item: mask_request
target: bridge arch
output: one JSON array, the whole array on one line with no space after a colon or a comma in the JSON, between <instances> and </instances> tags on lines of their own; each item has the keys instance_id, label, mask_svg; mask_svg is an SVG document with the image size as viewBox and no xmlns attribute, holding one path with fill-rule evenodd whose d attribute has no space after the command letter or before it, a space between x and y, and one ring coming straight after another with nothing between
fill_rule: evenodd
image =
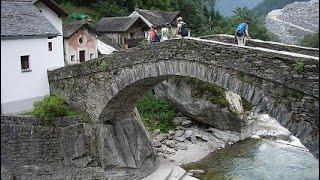
<instances>
[{"instance_id":1,"label":"bridge arch","mask_svg":"<svg viewBox=\"0 0 320 180\"><path fill-rule=\"evenodd\" d=\"M288 128L294 135L298 136L307 147L318 157L319 125L319 93L318 82L319 74L318 70L320 58L311 56L252 47L240 47L235 45L191 38L192 39L171 40L164 43L138 47L125 52L116 53L93 61L86 62L82 64L59 69L49 72L50 92L63 94L71 105L91 115L96 123L110 123L119 120L133 117L132 111L138 101L147 90L164 80L174 76L185 76L216 84L245 98L250 102L279 121L282 125ZM295 64L302 60L304 64L304 72L298 72Z\"/></svg>"}]
</instances>

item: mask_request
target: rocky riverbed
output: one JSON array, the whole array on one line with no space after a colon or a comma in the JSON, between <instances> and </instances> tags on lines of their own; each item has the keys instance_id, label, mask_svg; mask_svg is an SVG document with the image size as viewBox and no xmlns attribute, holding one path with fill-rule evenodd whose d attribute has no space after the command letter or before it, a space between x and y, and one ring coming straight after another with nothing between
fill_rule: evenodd
<instances>
[{"instance_id":1,"label":"rocky riverbed","mask_svg":"<svg viewBox=\"0 0 320 180\"><path fill-rule=\"evenodd\" d=\"M175 130L171 130L167 133L162 133L157 129L152 132L153 140L153 145L155 148L159 159L164 159L172 162L180 166L184 166L191 163L197 162L211 154L215 151L221 149L248 138L259 139L268 139L278 143L280 143L292 146L308 151L301 143L298 138L294 136L285 128L280 125L277 121L266 114L260 114L253 110L246 118L255 121L250 125L253 132L246 137L241 136L241 134L237 132L217 129L204 124L200 124L191 120L190 118L181 116L175 117L173 121L176 126ZM195 175L204 173L205 171L201 169L189 169L188 175Z\"/></svg>"}]
</instances>

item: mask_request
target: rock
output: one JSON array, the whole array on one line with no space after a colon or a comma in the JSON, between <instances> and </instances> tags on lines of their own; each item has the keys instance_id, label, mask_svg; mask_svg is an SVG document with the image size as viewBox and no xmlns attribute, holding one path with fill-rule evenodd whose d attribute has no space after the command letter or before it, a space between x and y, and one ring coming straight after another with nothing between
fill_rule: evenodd
<instances>
[{"instance_id":1,"label":"rock","mask_svg":"<svg viewBox=\"0 0 320 180\"><path fill-rule=\"evenodd\" d=\"M169 130L168 133L170 136L174 135L176 133L172 130Z\"/></svg>"},{"instance_id":2,"label":"rock","mask_svg":"<svg viewBox=\"0 0 320 180\"><path fill-rule=\"evenodd\" d=\"M152 134L153 134L154 137L158 135L158 133L159 135L161 131L159 130L161 129L155 129Z\"/></svg>"},{"instance_id":3,"label":"rock","mask_svg":"<svg viewBox=\"0 0 320 180\"><path fill-rule=\"evenodd\" d=\"M182 117L175 117L173 120L173 124L177 126L181 124L181 122L185 119Z\"/></svg>"},{"instance_id":4,"label":"rock","mask_svg":"<svg viewBox=\"0 0 320 180\"><path fill-rule=\"evenodd\" d=\"M288 44L299 44L302 38L308 34L317 32L319 28L319 0L312 0L314 1L300 2L296 2L286 5L281 9L272 10L266 17L266 27L269 31L273 33L278 37L280 42Z\"/></svg>"},{"instance_id":5,"label":"rock","mask_svg":"<svg viewBox=\"0 0 320 180\"><path fill-rule=\"evenodd\" d=\"M193 170L189 170L188 173L199 174L203 174L206 172L204 170L200 170L197 169Z\"/></svg>"},{"instance_id":6,"label":"rock","mask_svg":"<svg viewBox=\"0 0 320 180\"><path fill-rule=\"evenodd\" d=\"M187 120L198 121L220 129L241 132L241 127L245 126L246 122L239 117L236 116L226 108L220 108L218 105L212 104L205 95L201 98L193 97L191 93L192 84L188 83L188 79L182 78L178 86L177 84L170 80L161 83L155 87L155 92L156 94L174 104L176 108L189 118L178 117L174 119L174 123L178 125L181 123L183 118L184 123L192 123L189 121L184 121ZM232 83L238 84L238 82L234 82Z\"/></svg>"},{"instance_id":7,"label":"rock","mask_svg":"<svg viewBox=\"0 0 320 180\"><path fill-rule=\"evenodd\" d=\"M195 136L191 136L191 138L190 139L193 144L197 143L196 142L196 137Z\"/></svg>"},{"instance_id":8,"label":"rock","mask_svg":"<svg viewBox=\"0 0 320 180\"><path fill-rule=\"evenodd\" d=\"M244 111L241 101L241 97L235 93L234 93L230 91L226 91L225 94L226 94L226 98L229 103L229 107L228 107L230 111L235 113L236 114L242 114Z\"/></svg>"},{"instance_id":9,"label":"rock","mask_svg":"<svg viewBox=\"0 0 320 180\"><path fill-rule=\"evenodd\" d=\"M175 150L186 150L189 148L185 145L180 143L176 145Z\"/></svg>"},{"instance_id":10,"label":"rock","mask_svg":"<svg viewBox=\"0 0 320 180\"><path fill-rule=\"evenodd\" d=\"M176 137L175 140L181 142L183 142L187 139L183 136L181 137Z\"/></svg>"},{"instance_id":11,"label":"rock","mask_svg":"<svg viewBox=\"0 0 320 180\"><path fill-rule=\"evenodd\" d=\"M164 150L163 153L168 154L174 154L177 152L175 150L171 148L168 148Z\"/></svg>"},{"instance_id":12,"label":"rock","mask_svg":"<svg viewBox=\"0 0 320 180\"><path fill-rule=\"evenodd\" d=\"M161 147L162 145L159 141L155 140L154 139L152 143L155 148Z\"/></svg>"},{"instance_id":13,"label":"rock","mask_svg":"<svg viewBox=\"0 0 320 180\"><path fill-rule=\"evenodd\" d=\"M190 138L193 134L193 130L186 130L184 134L185 139L186 138Z\"/></svg>"},{"instance_id":14,"label":"rock","mask_svg":"<svg viewBox=\"0 0 320 180\"><path fill-rule=\"evenodd\" d=\"M169 140L165 141L165 143L168 147L173 148L175 147L175 141L173 140Z\"/></svg>"},{"instance_id":15,"label":"rock","mask_svg":"<svg viewBox=\"0 0 320 180\"><path fill-rule=\"evenodd\" d=\"M200 138L204 141L206 142L210 140L209 137L205 136L201 136Z\"/></svg>"},{"instance_id":16,"label":"rock","mask_svg":"<svg viewBox=\"0 0 320 180\"><path fill-rule=\"evenodd\" d=\"M187 120L185 120L181 122L182 127L183 126L187 126L193 123L191 122L193 121Z\"/></svg>"},{"instance_id":17,"label":"rock","mask_svg":"<svg viewBox=\"0 0 320 180\"><path fill-rule=\"evenodd\" d=\"M176 132L174 137L177 138L175 137L179 137L183 136L184 132L184 130L180 130L176 131Z\"/></svg>"},{"instance_id":18,"label":"rock","mask_svg":"<svg viewBox=\"0 0 320 180\"><path fill-rule=\"evenodd\" d=\"M155 138L157 141L161 142L166 138L166 134L162 133L158 134Z\"/></svg>"}]
</instances>

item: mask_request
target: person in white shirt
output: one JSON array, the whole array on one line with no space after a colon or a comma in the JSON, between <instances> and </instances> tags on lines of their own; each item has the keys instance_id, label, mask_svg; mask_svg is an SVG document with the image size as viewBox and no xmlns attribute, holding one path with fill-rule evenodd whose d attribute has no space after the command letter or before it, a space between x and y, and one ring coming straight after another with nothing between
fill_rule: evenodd
<instances>
[{"instance_id":1,"label":"person in white shirt","mask_svg":"<svg viewBox=\"0 0 320 180\"><path fill-rule=\"evenodd\" d=\"M161 30L161 38L160 42L162 42L166 40L168 40L169 32L169 23L165 23L167 24L163 24Z\"/></svg>"}]
</instances>

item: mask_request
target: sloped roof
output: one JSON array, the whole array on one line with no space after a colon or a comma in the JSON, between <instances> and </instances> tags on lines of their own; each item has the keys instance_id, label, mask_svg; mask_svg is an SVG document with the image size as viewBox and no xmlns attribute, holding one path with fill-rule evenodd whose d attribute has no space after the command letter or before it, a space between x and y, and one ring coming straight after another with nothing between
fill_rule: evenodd
<instances>
[{"instance_id":1,"label":"sloped roof","mask_svg":"<svg viewBox=\"0 0 320 180\"><path fill-rule=\"evenodd\" d=\"M74 21L73 21L67 24L63 25L63 37L66 37L67 38L73 35L76 31L82 27L85 27L91 31L94 32L94 30L92 26L84 21L78 20Z\"/></svg>"},{"instance_id":2,"label":"sloped roof","mask_svg":"<svg viewBox=\"0 0 320 180\"><path fill-rule=\"evenodd\" d=\"M1 38L8 38L25 36L51 36L51 37L55 36L60 35L60 32L44 17L34 5L31 1L14 0L14 1L1 0Z\"/></svg>"},{"instance_id":3,"label":"sloped roof","mask_svg":"<svg viewBox=\"0 0 320 180\"><path fill-rule=\"evenodd\" d=\"M57 14L58 14L59 17L64 16L68 16L68 12L58 5L55 1L51 0L32 0L35 5L37 3L40 2L44 3L47 6Z\"/></svg>"},{"instance_id":4,"label":"sloped roof","mask_svg":"<svg viewBox=\"0 0 320 180\"><path fill-rule=\"evenodd\" d=\"M98 39L102 42L116 49L116 50L120 50L125 48L121 47L122 46L116 43L118 42L116 42L111 38L107 36L103 35L105 36L99 36Z\"/></svg>"},{"instance_id":5,"label":"sloped roof","mask_svg":"<svg viewBox=\"0 0 320 180\"><path fill-rule=\"evenodd\" d=\"M167 12L161 11L146 10L142 9L135 9L135 11L139 13L139 14L145 18L151 23L154 25L159 26L163 25L161 24L171 23L180 13L180 11Z\"/></svg>"},{"instance_id":6,"label":"sloped roof","mask_svg":"<svg viewBox=\"0 0 320 180\"><path fill-rule=\"evenodd\" d=\"M138 17L104 17L97 23L96 30L102 32L125 32L140 18Z\"/></svg>"}]
</instances>

